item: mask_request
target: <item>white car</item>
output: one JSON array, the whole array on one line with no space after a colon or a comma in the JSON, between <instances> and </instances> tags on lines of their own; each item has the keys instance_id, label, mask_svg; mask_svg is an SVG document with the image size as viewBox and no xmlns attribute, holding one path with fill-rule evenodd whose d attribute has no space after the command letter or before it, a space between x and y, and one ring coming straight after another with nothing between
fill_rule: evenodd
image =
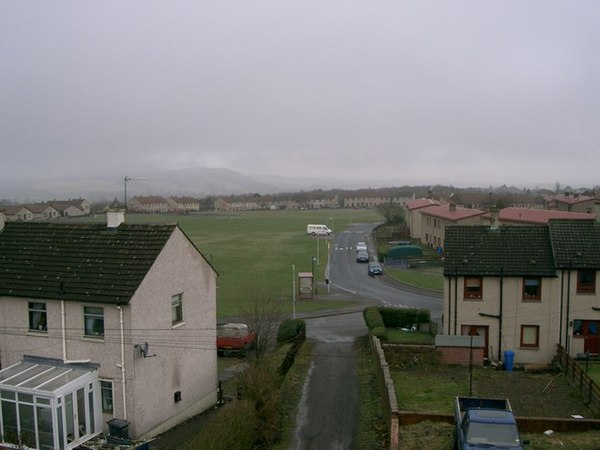
<instances>
[{"instance_id":1,"label":"white car","mask_svg":"<svg viewBox=\"0 0 600 450\"><path fill-rule=\"evenodd\" d=\"M361 241L357 243L355 248L357 252L362 251L367 251L368 249L366 243Z\"/></svg>"}]
</instances>

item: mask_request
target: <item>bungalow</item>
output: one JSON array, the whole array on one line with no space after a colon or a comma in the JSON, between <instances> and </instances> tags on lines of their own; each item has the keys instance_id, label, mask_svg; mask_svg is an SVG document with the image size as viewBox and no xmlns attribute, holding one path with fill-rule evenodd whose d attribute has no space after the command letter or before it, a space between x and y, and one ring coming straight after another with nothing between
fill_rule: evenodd
<instances>
[{"instance_id":1,"label":"bungalow","mask_svg":"<svg viewBox=\"0 0 600 450\"><path fill-rule=\"evenodd\" d=\"M49 204L43 203L36 203L32 204L22 205L32 212L33 216L33 220L50 220L59 217L59 212L53 207Z\"/></svg>"},{"instance_id":2,"label":"bungalow","mask_svg":"<svg viewBox=\"0 0 600 450\"><path fill-rule=\"evenodd\" d=\"M124 212L108 212L108 224L6 223L0 234L0 391L2 417L0 428L3 443L15 443L17 437L30 448L72 449L116 423L129 437L144 439L160 433L216 404L217 377L216 356L216 271L177 225L131 225L123 223Z\"/></svg>"},{"instance_id":3,"label":"bungalow","mask_svg":"<svg viewBox=\"0 0 600 450\"><path fill-rule=\"evenodd\" d=\"M67 200L52 200L47 203L56 209L61 217L74 217L88 215L90 214L90 205L88 201L84 199L71 199Z\"/></svg>"},{"instance_id":4,"label":"bungalow","mask_svg":"<svg viewBox=\"0 0 600 450\"><path fill-rule=\"evenodd\" d=\"M600 324L600 296L597 279L600 268L600 224L593 220L561 220L551 219L546 226L449 226L446 231L446 238L443 335L479 335L484 337L486 357L503 361L503 351L514 350L516 363L529 364L549 364L555 354L557 345L561 345L573 356L585 352L599 354L598 328Z\"/></svg>"}]
</instances>

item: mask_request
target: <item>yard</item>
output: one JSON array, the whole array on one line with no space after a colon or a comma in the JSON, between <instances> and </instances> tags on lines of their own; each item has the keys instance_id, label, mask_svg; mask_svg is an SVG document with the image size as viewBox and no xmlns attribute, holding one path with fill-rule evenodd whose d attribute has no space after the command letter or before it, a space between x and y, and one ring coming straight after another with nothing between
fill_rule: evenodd
<instances>
[{"instance_id":1,"label":"yard","mask_svg":"<svg viewBox=\"0 0 600 450\"><path fill-rule=\"evenodd\" d=\"M432 357L434 351L415 348L401 351L386 347L386 356L392 376L400 409L412 411L453 414L453 403L455 396L474 396L508 398L517 416L538 416L568 418L573 414L578 414L588 418L598 418L597 414L588 409L577 391L571 387L563 373L545 373L537 374L520 371L509 372L474 366L471 379L469 367L441 364ZM452 448L454 435L453 425L428 422L402 428L401 432L402 448L432 448L441 449ZM576 449L600 449L600 431L581 433L556 433L551 436L545 436L541 434L525 434L521 437L531 441L531 445L525 448L532 449L571 448Z\"/></svg>"}]
</instances>

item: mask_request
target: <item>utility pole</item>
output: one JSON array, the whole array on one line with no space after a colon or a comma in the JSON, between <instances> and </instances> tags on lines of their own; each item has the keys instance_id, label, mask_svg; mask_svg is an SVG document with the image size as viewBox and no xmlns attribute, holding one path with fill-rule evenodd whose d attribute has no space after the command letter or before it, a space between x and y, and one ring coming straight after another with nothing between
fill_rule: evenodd
<instances>
[{"instance_id":1,"label":"utility pole","mask_svg":"<svg viewBox=\"0 0 600 450\"><path fill-rule=\"evenodd\" d=\"M124 208L127 209L127 183L130 181L144 180L148 180L148 178L134 178L126 176L123 178L124 184Z\"/></svg>"}]
</instances>

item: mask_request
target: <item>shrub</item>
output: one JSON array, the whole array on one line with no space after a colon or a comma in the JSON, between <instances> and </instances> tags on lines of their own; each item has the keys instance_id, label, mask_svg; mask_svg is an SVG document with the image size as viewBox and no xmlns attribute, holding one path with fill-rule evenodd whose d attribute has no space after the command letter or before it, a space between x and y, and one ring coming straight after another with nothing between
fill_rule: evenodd
<instances>
[{"instance_id":1,"label":"shrub","mask_svg":"<svg viewBox=\"0 0 600 450\"><path fill-rule=\"evenodd\" d=\"M279 327L277 335L277 341L280 343L287 343L292 342L300 335L305 335L306 331L306 325L304 320L300 319L287 319L282 322Z\"/></svg>"},{"instance_id":2,"label":"shrub","mask_svg":"<svg viewBox=\"0 0 600 450\"><path fill-rule=\"evenodd\" d=\"M385 328L384 321L380 312L379 308L375 307L369 307L364 309L363 314L364 319L367 326L370 331L377 327L381 327Z\"/></svg>"},{"instance_id":3,"label":"shrub","mask_svg":"<svg viewBox=\"0 0 600 450\"><path fill-rule=\"evenodd\" d=\"M375 336L382 340L385 340L386 336L386 328L384 327L376 327L372 329L371 333Z\"/></svg>"},{"instance_id":4,"label":"shrub","mask_svg":"<svg viewBox=\"0 0 600 450\"><path fill-rule=\"evenodd\" d=\"M409 327L414 324L425 323L430 323L430 313L428 309L406 308L391 308L387 307L385 308L380 308L381 315L386 327L394 328Z\"/></svg>"}]
</instances>

